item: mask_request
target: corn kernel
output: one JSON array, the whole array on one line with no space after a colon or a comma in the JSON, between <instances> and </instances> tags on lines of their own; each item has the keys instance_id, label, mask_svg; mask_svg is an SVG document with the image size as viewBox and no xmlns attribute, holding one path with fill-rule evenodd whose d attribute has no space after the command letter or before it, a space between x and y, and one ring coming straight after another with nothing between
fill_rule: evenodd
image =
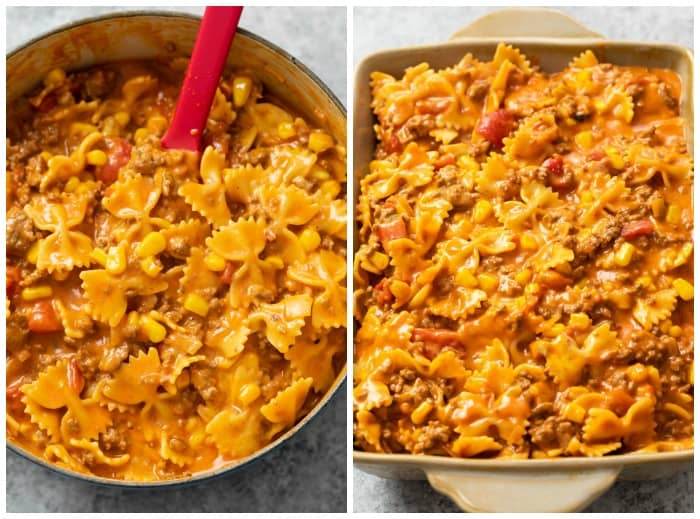
<instances>
[{"instance_id":1,"label":"corn kernel","mask_svg":"<svg viewBox=\"0 0 700 519\"><path fill-rule=\"evenodd\" d=\"M137 248L137 254L141 259L149 256L154 256L162 252L166 247L166 241L163 235L159 232L152 231L146 235Z\"/></svg>"},{"instance_id":2,"label":"corn kernel","mask_svg":"<svg viewBox=\"0 0 700 519\"><path fill-rule=\"evenodd\" d=\"M530 281L532 277L532 273L531 269L527 268L515 274L515 281L522 286L524 286Z\"/></svg>"},{"instance_id":3,"label":"corn kernel","mask_svg":"<svg viewBox=\"0 0 700 519\"><path fill-rule=\"evenodd\" d=\"M150 342L157 343L161 342L165 339L166 335L166 328L161 324L152 318L147 316L141 316L141 328L144 334Z\"/></svg>"},{"instance_id":4,"label":"corn kernel","mask_svg":"<svg viewBox=\"0 0 700 519\"><path fill-rule=\"evenodd\" d=\"M479 274L477 277L478 283L481 289L489 293L495 291L498 286L499 282L498 278L494 275L490 274Z\"/></svg>"},{"instance_id":5,"label":"corn kernel","mask_svg":"<svg viewBox=\"0 0 700 519\"><path fill-rule=\"evenodd\" d=\"M266 264L277 270L284 268L284 260L279 256L270 256L265 259Z\"/></svg>"},{"instance_id":6,"label":"corn kernel","mask_svg":"<svg viewBox=\"0 0 700 519\"><path fill-rule=\"evenodd\" d=\"M667 320L662 321L659 325L659 327L662 333L668 333L672 325L671 321L667 319Z\"/></svg>"},{"instance_id":7,"label":"corn kernel","mask_svg":"<svg viewBox=\"0 0 700 519\"><path fill-rule=\"evenodd\" d=\"M483 223L491 215L492 211L492 207L489 201L483 200L479 200L475 206L473 212L473 219L475 223Z\"/></svg>"},{"instance_id":8,"label":"corn kernel","mask_svg":"<svg viewBox=\"0 0 700 519\"><path fill-rule=\"evenodd\" d=\"M684 279L678 278L673 281L673 286L678 293L681 298L686 301L693 299L694 295L694 289L693 285Z\"/></svg>"},{"instance_id":9,"label":"corn kernel","mask_svg":"<svg viewBox=\"0 0 700 519\"><path fill-rule=\"evenodd\" d=\"M615 263L619 266L623 267L629 265L635 252L635 248L632 244L628 242L624 242L616 252L614 258Z\"/></svg>"},{"instance_id":10,"label":"corn kernel","mask_svg":"<svg viewBox=\"0 0 700 519\"><path fill-rule=\"evenodd\" d=\"M250 404L256 400L260 396L261 392L260 388L257 384L253 383L245 383L241 388L239 396L240 401L246 406Z\"/></svg>"},{"instance_id":11,"label":"corn kernel","mask_svg":"<svg viewBox=\"0 0 700 519\"><path fill-rule=\"evenodd\" d=\"M389 264L389 256L381 252L377 252L375 251L369 256L369 260L374 267L380 271L386 269Z\"/></svg>"},{"instance_id":12,"label":"corn kernel","mask_svg":"<svg viewBox=\"0 0 700 519\"><path fill-rule=\"evenodd\" d=\"M331 199L335 199L340 192L341 188L340 184L334 180L328 180L321 183L320 190Z\"/></svg>"},{"instance_id":13,"label":"corn kernel","mask_svg":"<svg viewBox=\"0 0 700 519\"><path fill-rule=\"evenodd\" d=\"M41 286L28 287L24 288L21 294L23 299L29 301L50 297L53 294L52 287L48 285L39 285Z\"/></svg>"},{"instance_id":14,"label":"corn kernel","mask_svg":"<svg viewBox=\"0 0 700 519\"><path fill-rule=\"evenodd\" d=\"M99 248L94 248L90 253L90 258L101 265L103 267L105 267L107 263L107 255L103 249Z\"/></svg>"},{"instance_id":15,"label":"corn kernel","mask_svg":"<svg viewBox=\"0 0 700 519\"><path fill-rule=\"evenodd\" d=\"M134 133L134 142L137 144L143 144L148 136L149 132L146 128L138 128Z\"/></svg>"},{"instance_id":16,"label":"corn kernel","mask_svg":"<svg viewBox=\"0 0 700 519\"><path fill-rule=\"evenodd\" d=\"M215 272L219 272L224 270L226 266L226 260L222 257L215 253L210 253L205 256L204 262L208 269Z\"/></svg>"},{"instance_id":17,"label":"corn kernel","mask_svg":"<svg viewBox=\"0 0 700 519\"><path fill-rule=\"evenodd\" d=\"M86 154L86 160L89 165L101 166L107 163L107 157L105 152L101 150L92 150Z\"/></svg>"},{"instance_id":18,"label":"corn kernel","mask_svg":"<svg viewBox=\"0 0 700 519\"><path fill-rule=\"evenodd\" d=\"M207 315L209 308L209 304L204 298L197 294L192 293L187 295L184 304L185 309L203 317Z\"/></svg>"},{"instance_id":19,"label":"corn kernel","mask_svg":"<svg viewBox=\"0 0 700 519\"><path fill-rule=\"evenodd\" d=\"M681 327L677 325L673 325L669 330L668 334L675 338L681 337L682 333L682 329Z\"/></svg>"},{"instance_id":20,"label":"corn kernel","mask_svg":"<svg viewBox=\"0 0 700 519\"><path fill-rule=\"evenodd\" d=\"M313 170L312 168L311 176L315 179L322 182L331 178L329 172L322 168L318 166L314 166Z\"/></svg>"},{"instance_id":21,"label":"corn kernel","mask_svg":"<svg viewBox=\"0 0 700 519\"><path fill-rule=\"evenodd\" d=\"M570 327L577 330L583 331L589 328L591 324L591 319L586 313L578 312L570 314L569 325Z\"/></svg>"},{"instance_id":22,"label":"corn kernel","mask_svg":"<svg viewBox=\"0 0 700 519\"><path fill-rule=\"evenodd\" d=\"M80 182L79 178L75 176L68 178L68 180L64 186L64 191L67 192L74 192L77 188L79 186Z\"/></svg>"},{"instance_id":23,"label":"corn kernel","mask_svg":"<svg viewBox=\"0 0 700 519\"><path fill-rule=\"evenodd\" d=\"M320 244L321 240L319 233L313 229L305 228L302 232L299 238L301 244L305 251L309 252L314 250L318 248Z\"/></svg>"},{"instance_id":24,"label":"corn kernel","mask_svg":"<svg viewBox=\"0 0 700 519\"><path fill-rule=\"evenodd\" d=\"M566 326L562 323L555 323L550 329L550 331L551 335L555 337L564 334L566 330Z\"/></svg>"},{"instance_id":25,"label":"corn kernel","mask_svg":"<svg viewBox=\"0 0 700 519\"><path fill-rule=\"evenodd\" d=\"M295 126L291 123L287 122L279 123L277 131L280 138L287 139L296 136L296 130Z\"/></svg>"},{"instance_id":26,"label":"corn kernel","mask_svg":"<svg viewBox=\"0 0 700 519\"><path fill-rule=\"evenodd\" d=\"M625 163L624 159L620 155L618 151L614 146L608 146L605 148L605 152L609 159L611 164L616 170L620 170L624 169Z\"/></svg>"},{"instance_id":27,"label":"corn kernel","mask_svg":"<svg viewBox=\"0 0 700 519\"><path fill-rule=\"evenodd\" d=\"M130 311L127 317L127 324L130 328L134 329L138 327L140 322L140 314L136 311Z\"/></svg>"},{"instance_id":28,"label":"corn kernel","mask_svg":"<svg viewBox=\"0 0 700 519\"><path fill-rule=\"evenodd\" d=\"M639 277L638 282L639 286L646 288L650 287L652 283L652 280L650 276L646 275Z\"/></svg>"},{"instance_id":29,"label":"corn kernel","mask_svg":"<svg viewBox=\"0 0 700 519\"><path fill-rule=\"evenodd\" d=\"M468 154L460 155L457 161L457 165L461 168L470 171L479 171L480 167L477 161Z\"/></svg>"},{"instance_id":30,"label":"corn kernel","mask_svg":"<svg viewBox=\"0 0 700 519\"><path fill-rule=\"evenodd\" d=\"M424 423L433 408L433 404L429 401L424 401L411 413L410 417L413 424L418 425Z\"/></svg>"},{"instance_id":31,"label":"corn kernel","mask_svg":"<svg viewBox=\"0 0 700 519\"><path fill-rule=\"evenodd\" d=\"M205 433L201 430L190 435L188 442L191 448L196 449L203 444L206 437Z\"/></svg>"},{"instance_id":32,"label":"corn kernel","mask_svg":"<svg viewBox=\"0 0 700 519\"><path fill-rule=\"evenodd\" d=\"M408 284L400 280L394 279L389 283L389 289L392 294L399 301L406 301L410 296L411 290Z\"/></svg>"},{"instance_id":33,"label":"corn kernel","mask_svg":"<svg viewBox=\"0 0 700 519\"><path fill-rule=\"evenodd\" d=\"M160 115L154 115L150 117L149 116L146 126L150 132L160 134L164 133L168 126L168 120L164 116Z\"/></svg>"},{"instance_id":34,"label":"corn kernel","mask_svg":"<svg viewBox=\"0 0 700 519\"><path fill-rule=\"evenodd\" d=\"M308 145L309 149L316 153L320 153L330 148L334 145L333 137L328 134L324 132L318 131L313 131L309 136L309 140Z\"/></svg>"},{"instance_id":35,"label":"corn kernel","mask_svg":"<svg viewBox=\"0 0 700 519\"><path fill-rule=\"evenodd\" d=\"M595 196L589 191L584 191L580 196L581 203L586 204L591 204L595 202Z\"/></svg>"},{"instance_id":36,"label":"corn kernel","mask_svg":"<svg viewBox=\"0 0 700 519\"><path fill-rule=\"evenodd\" d=\"M127 125L130 121L130 117L129 113L122 111L121 111L114 114L114 118L119 125L123 127Z\"/></svg>"},{"instance_id":37,"label":"corn kernel","mask_svg":"<svg viewBox=\"0 0 700 519\"><path fill-rule=\"evenodd\" d=\"M38 242L34 242L28 251L26 255L26 258L28 262L32 264L36 264L38 260L38 256L39 242L37 241Z\"/></svg>"},{"instance_id":38,"label":"corn kernel","mask_svg":"<svg viewBox=\"0 0 700 519\"><path fill-rule=\"evenodd\" d=\"M46 76L44 81L45 85L54 85L62 83L66 79L66 75L65 71L59 68L55 68L50 71Z\"/></svg>"},{"instance_id":39,"label":"corn kernel","mask_svg":"<svg viewBox=\"0 0 700 519\"><path fill-rule=\"evenodd\" d=\"M247 77L242 76L234 78L233 83L233 93L234 103L235 107L239 107L243 106L246 102L250 94L252 87L252 83L251 79Z\"/></svg>"},{"instance_id":40,"label":"corn kernel","mask_svg":"<svg viewBox=\"0 0 700 519\"><path fill-rule=\"evenodd\" d=\"M666 221L671 224L676 225L680 222L681 212L679 206L675 204L670 204L667 210L666 217Z\"/></svg>"},{"instance_id":41,"label":"corn kernel","mask_svg":"<svg viewBox=\"0 0 700 519\"><path fill-rule=\"evenodd\" d=\"M527 233L521 236L520 240L520 244L523 249L528 250L535 250L538 246L537 241L531 234Z\"/></svg>"},{"instance_id":42,"label":"corn kernel","mask_svg":"<svg viewBox=\"0 0 700 519\"><path fill-rule=\"evenodd\" d=\"M159 274L163 267L163 266L154 256L150 256L141 260L140 266L144 273L151 277L155 277Z\"/></svg>"},{"instance_id":43,"label":"corn kernel","mask_svg":"<svg viewBox=\"0 0 700 519\"><path fill-rule=\"evenodd\" d=\"M469 269L463 268L457 272L455 279L456 283L460 286L468 288L474 288L480 284L477 279Z\"/></svg>"},{"instance_id":44,"label":"corn kernel","mask_svg":"<svg viewBox=\"0 0 700 519\"><path fill-rule=\"evenodd\" d=\"M656 198L652 200L651 205L652 213L654 217L658 219L662 217L664 213L665 206L665 202L663 198Z\"/></svg>"},{"instance_id":45,"label":"corn kernel","mask_svg":"<svg viewBox=\"0 0 700 519\"><path fill-rule=\"evenodd\" d=\"M575 141L577 145L585 150L591 149L593 145L593 139L591 131L583 131L578 133L575 137Z\"/></svg>"},{"instance_id":46,"label":"corn kernel","mask_svg":"<svg viewBox=\"0 0 700 519\"><path fill-rule=\"evenodd\" d=\"M105 269L112 274L121 274L126 270L127 264L126 250L127 244L126 242L121 242L118 246L110 248L107 254L107 257L105 265Z\"/></svg>"}]
</instances>

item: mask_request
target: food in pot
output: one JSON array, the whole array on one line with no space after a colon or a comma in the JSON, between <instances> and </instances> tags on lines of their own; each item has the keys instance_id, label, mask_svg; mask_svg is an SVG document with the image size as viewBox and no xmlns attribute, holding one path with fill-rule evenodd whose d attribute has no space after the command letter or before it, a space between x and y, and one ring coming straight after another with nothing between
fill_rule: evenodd
<instances>
[{"instance_id":1,"label":"food in pot","mask_svg":"<svg viewBox=\"0 0 700 519\"><path fill-rule=\"evenodd\" d=\"M71 73L53 69L33 93L9 103L7 162L7 433L10 441L61 467L109 478L145 481L180 478L251 455L288 430L324 396L344 366L346 249L345 146L269 93L252 70L234 70L221 79L203 136L203 154L161 149L160 141L174 108L186 61L178 58L171 62L122 62Z\"/></svg>"}]
</instances>

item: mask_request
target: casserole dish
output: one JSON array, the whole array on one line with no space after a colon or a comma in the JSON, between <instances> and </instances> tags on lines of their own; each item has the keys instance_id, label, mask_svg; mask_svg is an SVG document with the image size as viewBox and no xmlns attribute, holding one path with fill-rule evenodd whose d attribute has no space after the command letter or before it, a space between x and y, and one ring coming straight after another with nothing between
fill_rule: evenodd
<instances>
[{"instance_id":1,"label":"casserole dish","mask_svg":"<svg viewBox=\"0 0 700 519\"><path fill-rule=\"evenodd\" d=\"M194 41L199 25L199 18L177 14L152 14L128 13L83 21L35 40L8 56L7 65L7 89L9 102L32 89L50 70L58 68L70 71L117 61L140 59L165 59L186 56ZM285 100L315 125L334 135L342 143L346 137L344 109L330 91L309 71L280 49L242 30L232 48L228 62L229 67L242 67L254 70L272 96ZM170 480L151 482L127 482L75 473L46 463L17 445L9 445L18 453L34 461L65 474L108 485L139 486L157 486L202 479L223 473L234 467L240 467L263 455L289 438L311 420L339 388L344 378L344 367L336 364L333 376L328 379L328 387L312 410L292 428L267 445L251 454L223 464L216 462L214 468Z\"/></svg>"},{"instance_id":2,"label":"casserole dish","mask_svg":"<svg viewBox=\"0 0 700 519\"><path fill-rule=\"evenodd\" d=\"M692 70L691 57L685 49L670 45L618 42L606 42L571 19L557 12L544 10L494 12L456 34L452 42L431 46L382 52L367 57L357 68L355 82L355 109L354 147L355 201L359 196L359 180L366 172L375 144L369 85L371 71L379 71L399 77L405 68L427 61L435 70L456 63L468 51L482 61L492 55L498 43L503 42L520 49L525 55L534 57L544 72L561 71L572 58L589 48L605 62L621 65L669 68L681 77L683 84L680 112L685 118L688 141L692 148ZM471 460L428 456L373 454L361 452L354 453L355 465L362 470L379 476L410 479L426 477L435 488L453 498L463 509L473 511L512 511L510 502L517 503L517 511L559 512L580 510L613 484L617 477L633 479L658 477L669 474L692 460L692 450L644 455L628 454L598 459L504 460ZM556 28L557 38L536 37L539 34L550 34L550 28ZM512 499L502 500L504 489ZM528 27L525 33L520 32L519 27ZM354 247L360 246L356 235Z\"/></svg>"}]
</instances>

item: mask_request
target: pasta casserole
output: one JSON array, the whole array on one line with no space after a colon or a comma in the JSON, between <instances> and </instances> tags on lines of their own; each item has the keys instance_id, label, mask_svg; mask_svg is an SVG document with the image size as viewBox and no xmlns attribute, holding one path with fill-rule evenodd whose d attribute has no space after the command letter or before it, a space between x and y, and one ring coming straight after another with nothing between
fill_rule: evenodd
<instances>
[{"instance_id":1,"label":"pasta casserole","mask_svg":"<svg viewBox=\"0 0 700 519\"><path fill-rule=\"evenodd\" d=\"M221 80L202 136L205 150L201 154L161 148L160 141L173 111L187 60L177 59L167 62L120 62L73 73L52 69L38 89L8 106L7 178L7 436L10 441L63 468L109 478L144 481L179 478L246 457L273 441L314 407L344 368L346 247L345 146L271 94L252 70L235 69Z\"/></svg>"},{"instance_id":2,"label":"pasta casserole","mask_svg":"<svg viewBox=\"0 0 700 519\"><path fill-rule=\"evenodd\" d=\"M491 458L546 458L676 450L693 447L693 318L692 163L686 140L686 122L679 114L682 85L674 71L600 63L592 51L583 52L561 72L545 74L516 48L500 43L491 61L481 62L469 54L452 67L434 71L427 62L408 68L400 78L376 70L370 77L377 143L374 158L361 182L357 211L359 247L354 258L356 336L354 355L354 436L356 448L372 452L425 454Z\"/></svg>"}]
</instances>

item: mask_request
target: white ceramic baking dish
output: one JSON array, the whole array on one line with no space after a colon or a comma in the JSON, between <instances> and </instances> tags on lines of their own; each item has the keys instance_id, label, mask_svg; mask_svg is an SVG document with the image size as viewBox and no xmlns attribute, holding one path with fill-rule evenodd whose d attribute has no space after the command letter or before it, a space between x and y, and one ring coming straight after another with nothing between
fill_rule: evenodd
<instances>
[{"instance_id":1,"label":"white ceramic baking dish","mask_svg":"<svg viewBox=\"0 0 700 519\"><path fill-rule=\"evenodd\" d=\"M179 13L150 11L146 12L126 12L78 21L35 39L8 54L6 82L8 103L40 83L47 72L56 67L74 70L119 60L140 59L171 58L190 55L200 23L200 17ZM227 60L227 67L248 67L253 69L269 90L308 119L331 133L342 143L346 142L346 111L337 98L321 80L295 58L273 44L243 29L238 29ZM331 387L310 413L273 442L248 457L185 478L147 482L114 480L70 471L49 463L18 445L8 442L8 447L24 457L61 474L108 486L153 487L180 485L227 474L259 459L292 437L312 420L334 395L342 391L346 372L344 367Z\"/></svg>"},{"instance_id":2,"label":"white ceramic baking dish","mask_svg":"<svg viewBox=\"0 0 700 519\"><path fill-rule=\"evenodd\" d=\"M378 70L400 77L405 68L426 61L435 69L453 65L469 51L482 60L490 60L499 41L509 43L536 61L545 72L555 72L564 69L571 59L586 49L592 49L601 60L615 64L672 69L680 75L683 85L680 112L687 122L688 145L692 156L693 136L693 56L688 49L675 45L645 42L607 41L572 18L558 11L543 9L508 9L490 13L454 34L448 43L384 51L367 56L356 68L354 87L354 201L358 200L360 179L367 173L375 145L369 78L372 71ZM354 452L354 467L376 476L398 479L427 479L435 489L449 496L465 511L520 512L569 512L582 510L619 478L630 480L663 478L688 468L693 462L693 450L643 454L628 454L598 458L531 459L522 460L458 459L437 456ZM354 251L360 245L354 236Z\"/></svg>"}]
</instances>

